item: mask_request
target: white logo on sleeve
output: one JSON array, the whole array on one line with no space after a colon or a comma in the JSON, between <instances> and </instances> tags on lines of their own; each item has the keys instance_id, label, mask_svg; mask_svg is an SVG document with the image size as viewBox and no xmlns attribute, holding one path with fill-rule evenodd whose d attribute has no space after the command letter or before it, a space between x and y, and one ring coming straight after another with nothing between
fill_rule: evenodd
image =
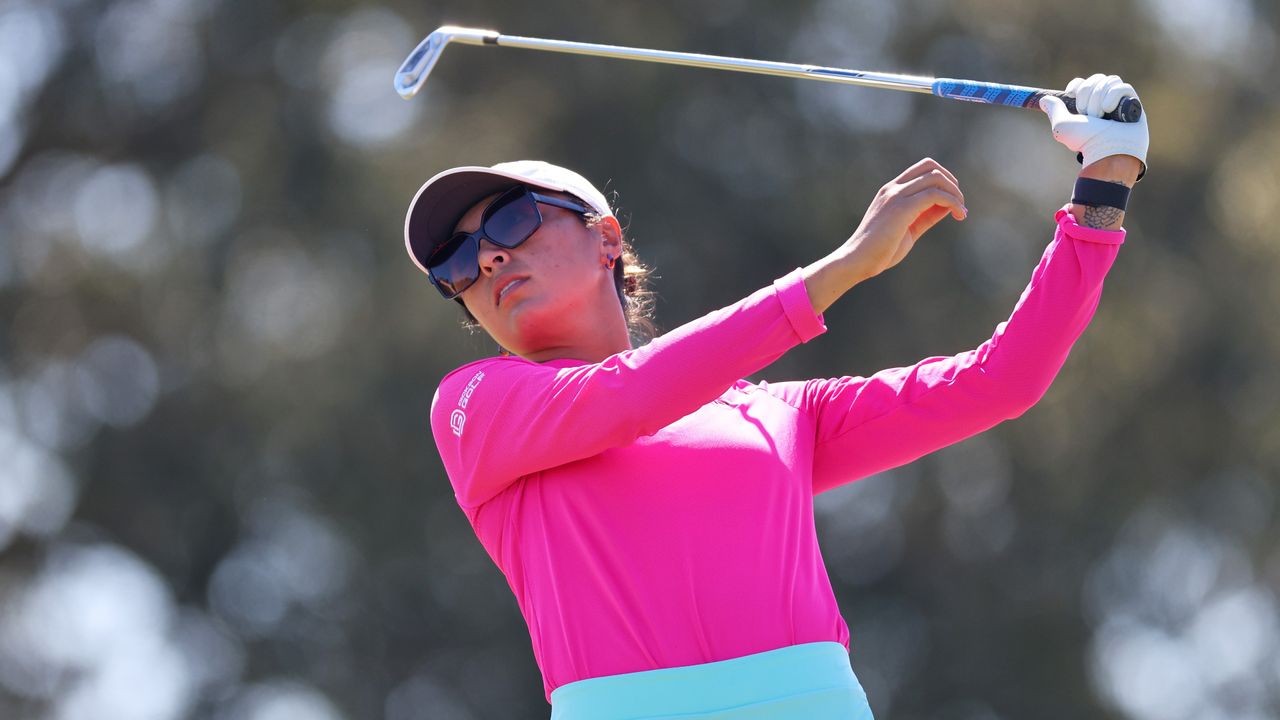
<instances>
[{"instance_id":1,"label":"white logo on sleeve","mask_svg":"<svg viewBox=\"0 0 1280 720\"><path fill-rule=\"evenodd\" d=\"M456 436L461 437L463 432L466 416L464 411L472 395L476 388L485 376L483 371L478 371L470 380L460 396L457 409L453 410L450 419L450 426L453 432Z\"/></svg>"}]
</instances>

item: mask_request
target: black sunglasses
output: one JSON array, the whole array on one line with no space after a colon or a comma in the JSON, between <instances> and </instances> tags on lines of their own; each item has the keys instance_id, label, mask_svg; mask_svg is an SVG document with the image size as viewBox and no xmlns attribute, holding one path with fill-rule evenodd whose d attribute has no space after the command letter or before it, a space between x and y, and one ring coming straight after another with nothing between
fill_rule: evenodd
<instances>
[{"instance_id":1,"label":"black sunglasses","mask_svg":"<svg viewBox=\"0 0 1280 720\"><path fill-rule=\"evenodd\" d=\"M510 249L517 247L537 231L543 221L538 203L554 206L573 211L584 216L592 214L593 210L579 203L537 193L524 186L514 186L491 201L483 211L479 228L473 233L458 232L432 253L425 264L431 282L446 299L456 298L479 278L479 242L483 239L503 248Z\"/></svg>"}]
</instances>

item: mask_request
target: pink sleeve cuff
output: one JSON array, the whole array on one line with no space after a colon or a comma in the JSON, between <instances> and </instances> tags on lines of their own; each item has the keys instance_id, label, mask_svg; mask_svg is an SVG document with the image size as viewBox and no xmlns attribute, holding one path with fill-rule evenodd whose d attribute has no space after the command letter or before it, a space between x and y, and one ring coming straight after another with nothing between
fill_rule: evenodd
<instances>
[{"instance_id":1,"label":"pink sleeve cuff","mask_svg":"<svg viewBox=\"0 0 1280 720\"><path fill-rule=\"evenodd\" d=\"M1118 245L1123 244L1127 233L1123 228L1116 231L1105 230L1085 227L1078 224L1074 216L1070 211L1070 204L1064 206L1055 213L1055 218L1060 229L1070 238L1097 243Z\"/></svg>"},{"instance_id":2,"label":"pink sleeve cuff","mask_svg":"<svg viewBox=\"0 0 1280 720\"><path fill-rule=\"evenodd\" d=\"M777 296L791 325L801 342L806 342L827 330L822 315L815 313L805 287L801 270L798 268L785 276L774 281L774 285Z\"/></svg>"}]
</instances>

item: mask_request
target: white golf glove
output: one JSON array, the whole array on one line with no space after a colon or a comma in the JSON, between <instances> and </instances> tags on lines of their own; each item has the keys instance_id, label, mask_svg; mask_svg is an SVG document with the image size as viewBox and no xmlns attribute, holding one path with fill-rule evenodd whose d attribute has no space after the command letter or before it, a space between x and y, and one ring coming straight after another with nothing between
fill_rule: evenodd
<instances>
[{"instance_id":1,"label":"white golf glove","mask_svg":"<svg viewBox=\"0 0 1280 720\"><path fill-rule=\"evenodd\" d=\"M1075 97L1078 114L1069 112L1061 99L1049 95L1041 99L1040 107L1049 117L1054 138L1074 152L1081 154L1083 167L1105 157L1115 155L1130 155L1142 162L1145 175L1149 138L1146 111L1137 122L1129 123L1102 119L1102 115L1115 109L1124 97L1138 96L1133 87L1114 75L1096 74L1087 79L1075 78L1067 86L1065 92Z\"/></svg>"}]
</instances>

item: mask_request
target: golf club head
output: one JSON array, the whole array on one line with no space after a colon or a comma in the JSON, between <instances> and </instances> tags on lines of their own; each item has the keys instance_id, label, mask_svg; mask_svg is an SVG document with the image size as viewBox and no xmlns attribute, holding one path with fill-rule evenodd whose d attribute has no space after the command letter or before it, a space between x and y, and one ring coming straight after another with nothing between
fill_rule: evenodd
<instances>
[{"instance_id":1,"label":"golf club head","mask_svg":"<svg viewBox=\"0 0 1280 720\"><path fill-rule=\"evenodd\" d=\"M419 90L446 46L451 42L461 42L467 44L476 44L495 43L500 34L495 31L448 26L442 26L425 38L406 59L396 74L394 80L395 89L405 100L413 97Z\"/></svg>"}]
</instances>

